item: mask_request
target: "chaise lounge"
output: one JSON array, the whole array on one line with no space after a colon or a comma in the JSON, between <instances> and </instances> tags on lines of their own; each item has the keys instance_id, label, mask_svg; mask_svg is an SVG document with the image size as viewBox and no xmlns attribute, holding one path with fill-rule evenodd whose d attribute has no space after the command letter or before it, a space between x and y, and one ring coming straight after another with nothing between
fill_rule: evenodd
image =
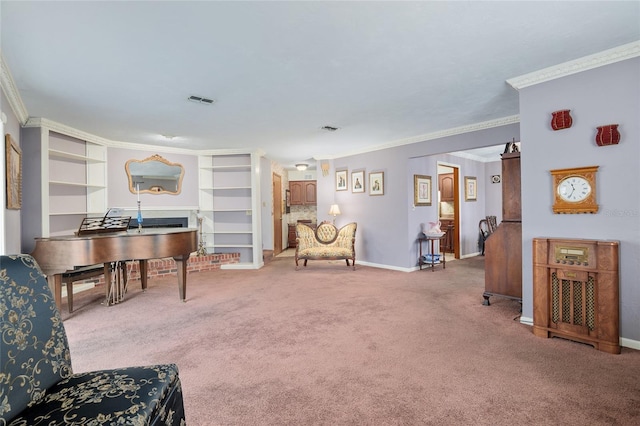
<instances>
[{"instance_id":1,"label":"chaise lounge","mask_svg":"<svg viewBox=\"0 0 640 426\"><path fill-rule=\"evenodd\" d=\"M315 231L310 227L299 222L296 226L297 243L295 255L296 271L298 268L299 260L304 260L304 265L306 268L308 260L345 260L348 267L351 261L353 270L355 270L355 237L357 225L355 222L349 223L338 230L332 223L324 221L318 226Z\"/></svg>"},{"instance_id":2,"label":"chaise lounge","mask_svg":"<svg viewBox=\"0 0 640 426\"><path fill-rule=\"evenodd\" d=\"M73 374L69 346L61 317L46 279L33 257L26 255L0 256L0 425L14 426L65 425L160 425L185 426L182 391L177 366L168 364L131 367Z\"/></svg>"}]
</instances>

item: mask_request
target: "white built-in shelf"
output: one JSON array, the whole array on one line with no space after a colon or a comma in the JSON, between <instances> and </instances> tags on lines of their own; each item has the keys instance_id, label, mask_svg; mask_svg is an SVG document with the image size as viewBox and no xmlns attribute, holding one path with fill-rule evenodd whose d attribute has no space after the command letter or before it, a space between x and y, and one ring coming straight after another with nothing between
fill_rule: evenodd
<instances>
[{"instance_id":1,"label":"white built-in shelf","mask_svg":"<svg viewBox=\"0 0 640 426\"><path fill-rule=\"evenodd\" d=\"M87 156L76 154L58 150L53 149L49 149L49 154L50 158L56 158L71 159L75 160L82 161L97 163L106 163L105 159L89 157Z\"/></svg>"},{"instance_id":2,"label":"white built-in shelf","mask_svg":"<svg viewBox=\"0 0 640 426\"><path fill-rule=\"evenodd\" d=\"M106 188L106 186L104 185L100 185L81 183L74 182L58 181L49 181L49 184L52 185L74 186L77 187L94 188L101 189Z\"/></svg>"}]
</instances>

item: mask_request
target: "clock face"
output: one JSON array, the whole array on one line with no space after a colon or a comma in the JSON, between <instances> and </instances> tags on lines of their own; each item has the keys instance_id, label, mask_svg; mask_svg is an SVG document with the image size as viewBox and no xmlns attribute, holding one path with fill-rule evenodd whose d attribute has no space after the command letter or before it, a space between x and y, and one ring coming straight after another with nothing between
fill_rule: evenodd
<instances>
[{"instance_id":1,"label":"clock face","mask_svg":"<svg viewBox=\"0 0 640 426\"><path fill-rule=\"evenodd\" d=\"M558 196L567 202L576 203L580 202L586 199L592 191L590 183L585 178L578 176L571 176L561 180L557 187Z\"/></svg>"}]
</instances>

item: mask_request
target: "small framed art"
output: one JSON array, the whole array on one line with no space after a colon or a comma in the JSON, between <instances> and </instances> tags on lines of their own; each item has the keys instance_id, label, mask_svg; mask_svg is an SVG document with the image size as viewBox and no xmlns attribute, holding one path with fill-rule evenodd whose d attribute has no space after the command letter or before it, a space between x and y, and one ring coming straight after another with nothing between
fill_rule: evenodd
<instances>
[{"instance_id":1,"label":"small framed art","mask_svg":"<svg viewBox=\"0 0 640 426\"><path fill-rule=\"evenodd\" d=\"M414 175L414 206L432 206L432 200L431 195L432 191L431 176L418 175Z\"/></svg>"},{"instance_id":2,"label":"small framed art","mask_svg":"<svg viewBox=\"0 0 640 426\"><path fill-rule=\"evenodd\" d=\"M465 201L476 201L477 199L477 181L476 177L466 177L464 178L465 182Z\"/></svg>"},{"instance_id":3,"label":"small framed art","mask_svg":"<svg viewBox=\"0 0 640 426\"><path fill-rule=\"evenodd\" d=\"M355 171L357 172L352 172L351 176L352 182L352 192L355 193L361 193L365 192L364 171Z\"/></svg>"},{"instance_id":4,"label":"small framed art","mask_svg":"<svg viewBox=\"0 0 640 426\"><path fill-rule=\"evenodd\" d=\"M347 177L347 170L339 170L341 171L336 171L336 191L340 191L349 189L348 188Z\"/></svg>"},{"instance_id":5,"label":"small framed art","mask_svg":"<svg viewBox=\"0 0 640 426\"><path fill-rule=\"evenodd\" d=\"M13 140L10 134L6 134L5 138L6 146L6 173L7 209L21 209L22 193L22 171L21 150L17 143Z\"/></svg>"},{"instance_id":6,"label":"small framed art","mask_svg":"<svg viewBox=\"0 0 640 426\"><path fill-rule=\"evenodd\" d=\"M384 195L384 172L374 172L369 174L369 195Z\"/></svg>"}]
</instances>

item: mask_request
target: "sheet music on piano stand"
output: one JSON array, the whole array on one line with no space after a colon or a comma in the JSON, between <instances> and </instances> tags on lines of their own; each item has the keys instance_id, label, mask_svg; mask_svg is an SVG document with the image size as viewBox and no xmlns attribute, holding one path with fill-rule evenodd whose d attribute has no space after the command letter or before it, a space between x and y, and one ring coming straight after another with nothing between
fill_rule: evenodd
<instances>
[{"instance_id":1,"label":"sheet music on piano stand","mask_svg":"<svg viewBox=\"0 0 640 426\"><path fill-rule=\"evenodd\" d=\"M131 216L105 216L104 217L84 218L77 232L78 236L103 233L126 231L128 228Z\"/></svg>"}]
</instances>

